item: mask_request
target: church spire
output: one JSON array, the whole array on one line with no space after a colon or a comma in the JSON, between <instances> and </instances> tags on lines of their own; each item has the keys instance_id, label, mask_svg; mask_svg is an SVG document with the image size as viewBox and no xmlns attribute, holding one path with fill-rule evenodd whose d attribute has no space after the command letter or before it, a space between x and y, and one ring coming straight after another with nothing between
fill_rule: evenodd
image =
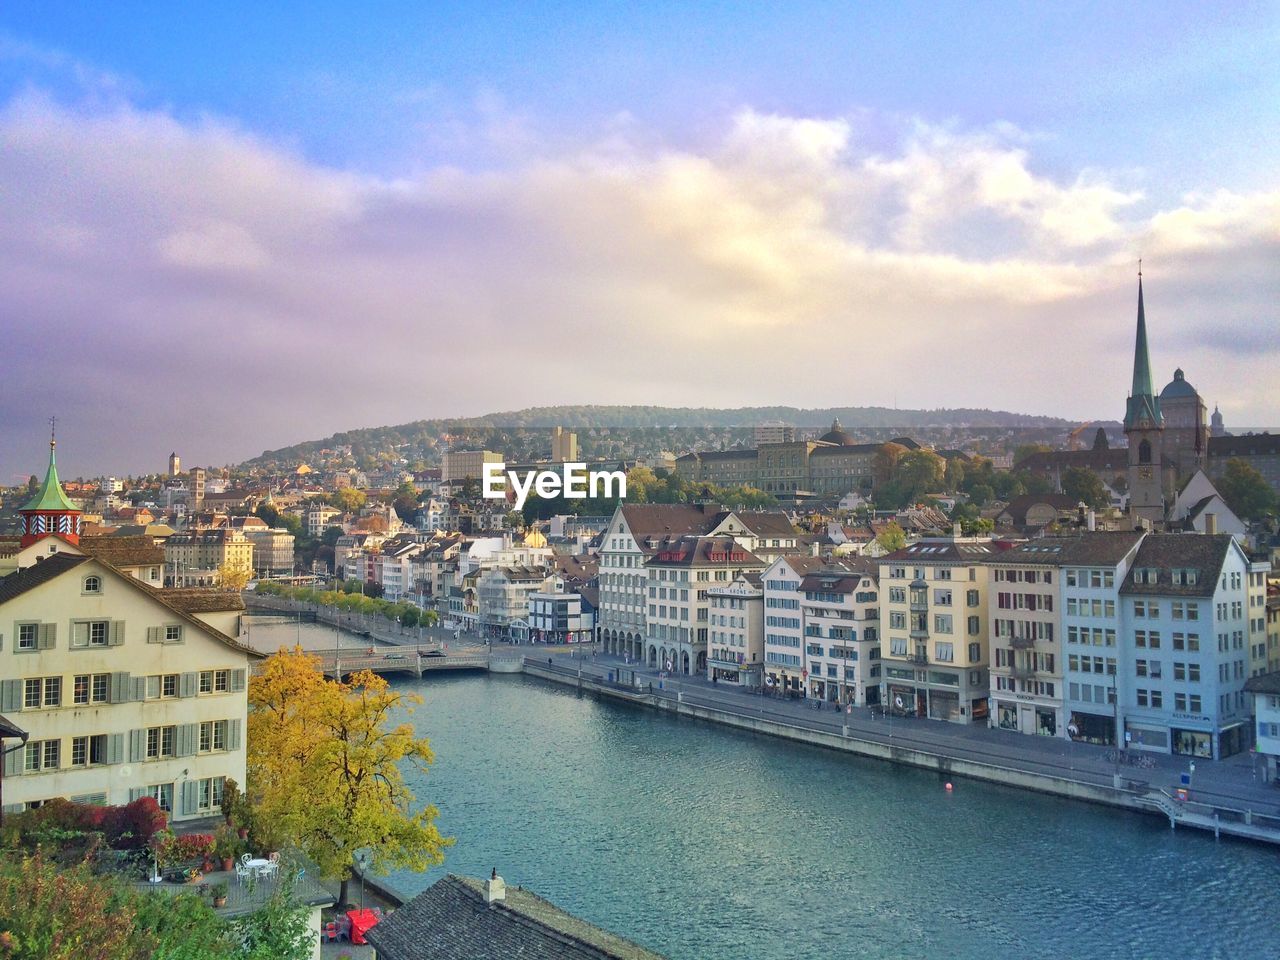
<instances>
[{"instance_id":1,"label":"church spire","mask_svg":"<svg viewBox=\"0 0 1280 960\"><path fill-rule=\"evenodd\" d=\"M1137 425L1162 426L1163 418L1152 385L1143 295L1141 268L1139 264L1139 275L1138 304L1132 387L1127 407L1125 422L1126 429Z\"/></svg>"},{"instance_id":2,"label":"church spire","mask_svg":"<svg viewBox=\"0 0 1280 960\"><path fill-rule=\"evenodd\" d=\"M60 534L72 542L77 542L81 531L81 511L66 497L59 480L56 465L56 439L51 432L49 461L44 482L31 500L18 511L22 516L22 548L49 534Z\"/></svg>"}]
</instances>

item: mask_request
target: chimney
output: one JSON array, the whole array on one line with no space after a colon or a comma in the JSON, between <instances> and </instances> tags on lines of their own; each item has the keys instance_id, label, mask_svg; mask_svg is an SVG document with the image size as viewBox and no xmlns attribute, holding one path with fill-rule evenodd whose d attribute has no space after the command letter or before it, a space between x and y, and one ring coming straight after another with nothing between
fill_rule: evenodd
<instances>
[{"instance_id":1,"label":"chimney","mask_svg":"<svg viewBox=\"0 0 1280 960\"><path fill-rule=\"evenodd\" d=\"M820 545L816 540L810 544L810 556L815 557L820 556Z\"/></svg>"},{"instance_id":2,"label":"chimney","mask_svg":"<svg viewBox=\"0 0 1280 960\"><path fill-rule=\"evenodd\" d=\"M1204 515L1204 533L1207 535L1213 535L1217 533L1216 514L1207 511Z\"/></svg>"},{"instance_id":3,"label":"chimney","mask_svg":"<svg viewBox=\"0 0 1280 960\"><path fill-rule=\"evenodd\" d=\"M486 904L492 904L496 901L505 900L505 883L502 878L497 875L495 866L491 873L491 877L484 882L484 895Z\"/></svg>"},{"instance_id":4,"label":"chimney","mask_svg":"<svg viewBox=\"0 0 1280 960\"><path fill-rule=\"evenodd\" d=\"M1086 516L1086 524L1087 530L1091 532L1096 530L1096 512L1092 509L1088 509Z\"/></svg>"},{"instance_id":5,"label":"chimney","mask_svg":"<svg viewBox=\"0 0 1280 960\"><path fill-rule=\"evenodd\" d=\"M957 540L961 538L962 534L960 521L955 521L952 526L952 537Z\"/></svg>"}]
</instances>

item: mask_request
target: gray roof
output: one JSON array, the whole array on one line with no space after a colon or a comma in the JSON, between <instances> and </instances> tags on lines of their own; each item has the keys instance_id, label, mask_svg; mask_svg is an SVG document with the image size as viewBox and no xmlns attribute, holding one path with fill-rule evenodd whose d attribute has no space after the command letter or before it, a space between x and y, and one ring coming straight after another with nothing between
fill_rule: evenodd
<instances>
[{"instance_id":1,"label":"gray roof","mask_svg":"<svg viewBox=\"0 0 1280 960\"><path fill-rule=\"evenodd\" d=\"M1230 535L1174 534L1150 534L1144 539L1121 590L1121 594L1168 596L1211 597L1215 591L1219 574L1234 540ZM1197 571L1196 583L1190 585L1173 583L1171 573L1175 569L1189 569ZM1157 583L1135 583L1135 570L1155 568L1158 572Z\"/></svg>"},{"instance_id":2,"label":"gray roof","mask_svg":"<svg viewBox=\"0 0 1280 960\"><path fill-rule=\"evenodd\" d=\"M1100 532L1084 532L1071 536L1044 537L1021 543L990 559L989 564L1033 565L1038 566L1116 566L1143 536L1136 531Z\"/></svg>"},{"instance_id":3,"label":"gray roof","mask_svg":"<svg viewBox=\"0 0 1280 960\"><path fill-rule=\"evenodd\" d=\"M664 960L661 956L561 910L548 901L518 887L506 887L505 899L485 904L483 882L450 874L386 917L365 935L383 960L567 960L586 958L593 960Z\"/></svg>"},{"instance_id":4,"label":"gray roof","mask_svg":"<svg viewBox=\"0 0 1280 960\"><path fill-rule=\"evenodd\" d=\"M1280 671L1275 671L1250 678L1245 682L1245 690L1250 693L1273 694L1280 694Z\"/></svg>"}]
</instances>

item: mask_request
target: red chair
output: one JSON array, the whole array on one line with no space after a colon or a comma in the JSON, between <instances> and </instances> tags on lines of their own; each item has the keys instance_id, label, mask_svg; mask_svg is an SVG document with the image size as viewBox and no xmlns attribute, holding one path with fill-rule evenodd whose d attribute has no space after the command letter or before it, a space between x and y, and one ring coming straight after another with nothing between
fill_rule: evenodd
<instances>
[{"instance_id":1,"label":"red chair","mask_svg":"<svg viewBox=\"0 0 1280 960\"><path fill-rule=\"evenodd\" d=\"M339 941L339 935L338 924L332 920L324 924L323 931L323 936L326 942L333 943Z\"/></svg>"}]
</instances>

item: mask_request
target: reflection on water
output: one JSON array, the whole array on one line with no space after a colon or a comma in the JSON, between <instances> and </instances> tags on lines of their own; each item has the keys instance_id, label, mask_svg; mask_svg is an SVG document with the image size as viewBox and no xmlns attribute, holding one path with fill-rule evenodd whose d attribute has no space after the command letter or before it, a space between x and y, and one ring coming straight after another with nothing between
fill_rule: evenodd
<instances>
[{"instance_id":1,"label":"reflection on water","mask_svg":"<svg viewBox=\"0 0 1280 960\"><path fill-rule=\"evenodd\" d=\"M559 905L679 960L943 957L947 958L1276 957L1277 858L1273 850L1172 830L1160 820L961 780L948 795L937 776L606 703L520 677L434 677L392 681L426 696L413 721L430 738L438 760L427 777L410 780L417 797L439 806L441 831L458 838L443 867L425 874L395 873L392 883L415 893L448 871L480 877L496 866L509 883L525 884Z\"/></svg>"}]
</instances>

